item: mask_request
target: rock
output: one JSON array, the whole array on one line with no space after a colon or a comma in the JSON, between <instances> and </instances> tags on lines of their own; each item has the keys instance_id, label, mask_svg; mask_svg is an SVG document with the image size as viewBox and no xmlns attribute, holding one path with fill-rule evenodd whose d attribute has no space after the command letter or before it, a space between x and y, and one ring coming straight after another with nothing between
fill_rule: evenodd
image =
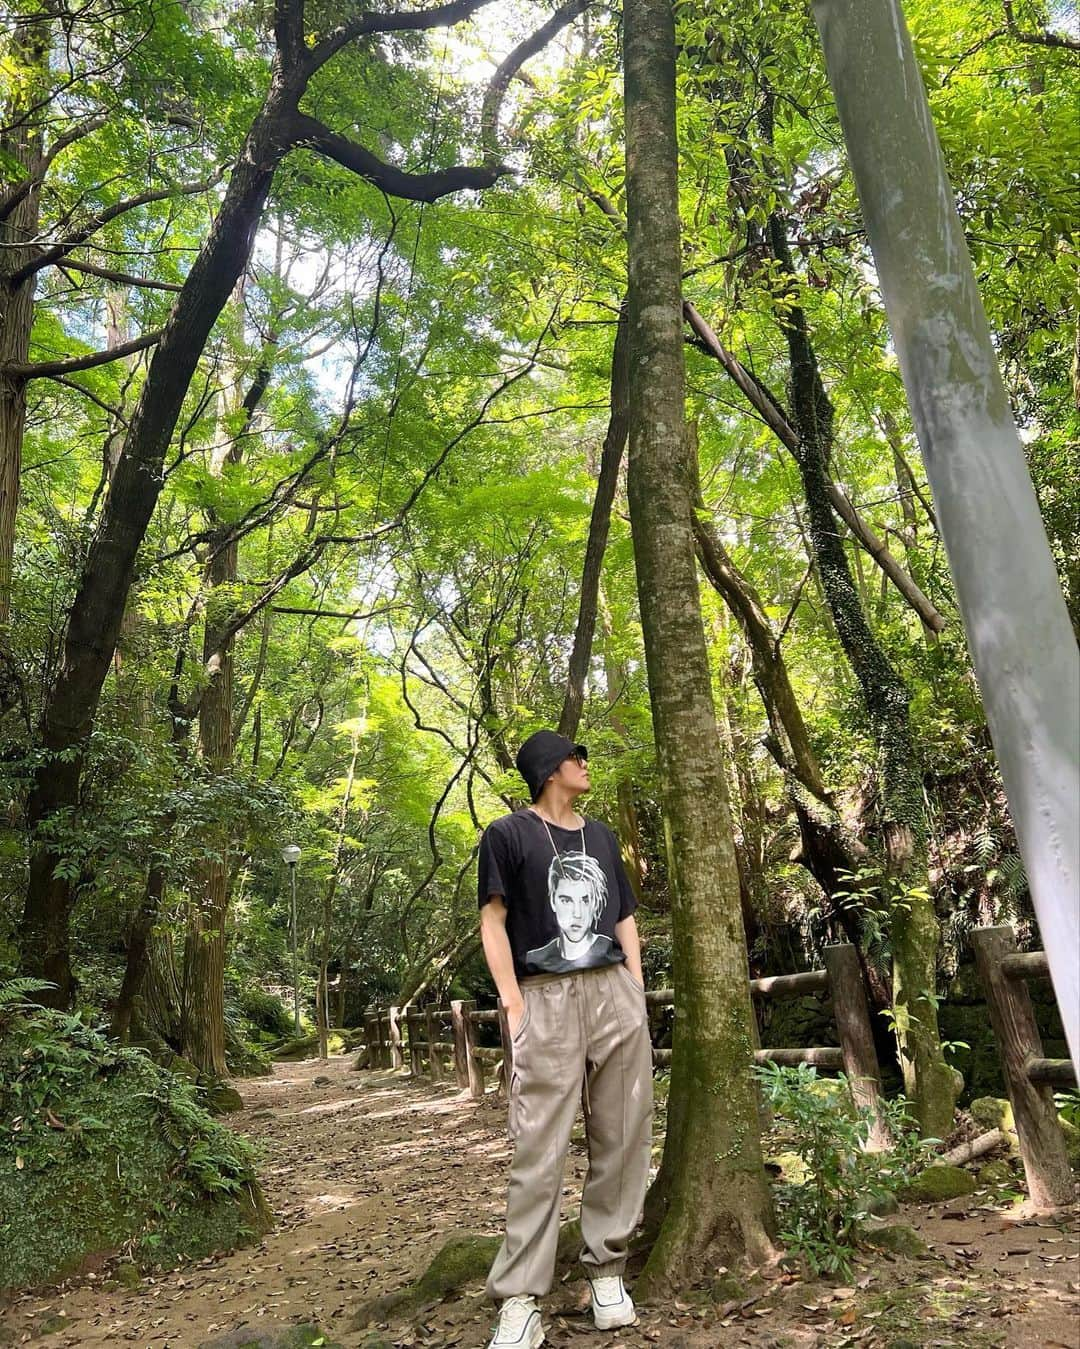
<instances>
[{"instance_id":1,"label":"rock","mask_svg":"<svg viewBox=\"0 0 1080 1349\"><path fill-rule=\"evenodd\" d=\"M971 1116L985 1132L998 1127L1003 1131L1015 1131L1015 1126L1011 1104L1006 1098L988 1097L980 1097L972 1101L968 1109Z\"/></svg>"},{"instance_id":2,"label":"rock","mask_svg":"<svg viewBox=\"0 0 1080 1349\"><path fill-rule=\"evenodd\" d=\"M316 1087L320 1087L330 1085L332 1084L332 1080L329 1076L321 1075L314 1078L312 1085Z\"/></svg>"},{"instance_id":3,"label":"rock","mask_svg":"<svg viewBox=\"0 0 1080 1349\"><path fill-rule=\"evenodd\" d=\"M248 1323L221 1336L201 1342L197 1349L306 1349L317 1344L323 1349L344 1349L339 1343L324 1335L316 1325L305 1324L282 1328L278 1327L263 1328Z\"/></svg>"},{"instance_id":4,"label":"rock","mask_svg":"<svg viewBox=\"0 0 1080 1349\"><path fill-rule=\"evenodd\" d=\"M863 1242L871 1247L910 1259L921 1260L933 1258L930 1250L914 1230L906 1224L883 1224L867 1224L859 1228L859 1235Z\"/></svg>"},{"instance_id":5,"label":"rock","mask_svg":"<svg viewBox=\"0 0 1080 1349\"><path fill-rule=\"evenodd\" d=\"M361 1306L352 1323L352 1329L359 1330L371 1324L407 1317L425 1304L441 1300L470 1281L484 1279L500 1244L501 1238L468 1234L463 1236L448 1238L419 1278L402 1289L381 1296ZM580 1225L576 1223L564 1225L563 1232L572 1227L576 1229L575 1254L580 1248Z\"/></svg>"},{"instance_id":6,"label":"rock","mask_svg":"<svg viewBox=\"0 0 1080 1349\"><path fill-rule=\"evenodd\" d=\"M916 1176L904 1189L901 1197L910 1202L934 1203L971 1194L976 1189L976 1182L970 1173L959 1167L937 1164L927 1168Z\"/></svg>"},{"instance_id":7,"label":"rock","mask_svg":"<svg viewBox=\"0 0 1080 1349\"><path fill-rule=\"evenodd\" d=\"M980 1167L977 1173L977 1178L980 1185L991 1187L1004 1186L1014 1181L1012 1168L1006 1160L999 1159L987 1163Z\"/></svg>"},{"instance_id":8,"label":"rock","mask_svg":"<svg viewBox=\"0 0 1080 1349\"><path fill-rule=\"evenodd\" d=\"M117 1265L112 1272L112 1279L115 1285L129 1290L133 1290L138 1287L141 1281L141 1273L138 1266L130 1262L124 1262Z\"/></svg>"},{"instance_id":9,"label":"rock","mask_svg":"<svg viewBox=\"0 0 1080 1349\"><path fill-rule=\"evenodd\" d=\"M878 1195L868 1195L860 1197L859 1204L861 1211L876 1217L896 1215L900 1210L900 1205L895 1195L890 1192Z\"/></svg>"},{"instance_id":10,"label":"rock","mask_svg":"<svg viewBox=\"0 0 1080 1349\"><path fill-rule=\"evenodd\" d=\"M714 1279L711 1284L709 1294L712 1301L718 1304L724 1304L731 1301L742 1300L747 1296L745 1284L733 1274L726 1273Z\"/></svg>"},{"instance_id":11,"label":"rock","mask_svg":"<svg viewBox=\"0 0 1080 1349\"><path fill-rule=\"evenodd\" d=\"M192 1083L196 1083L200 1076L198 1068L191 1062L179 1054L173 1054L163 1061L163 1066L172 1072L179 1074Z\"/></svg>"},{"instance_id":12,"label":"rock","mask_svg":"<svg viewBox=\"0 0 1080 1349\"><path fill-rule=\"evenodd\" d=\"M239 1092L234 1087L222 1080L216 1080L206 1085L205 1091L205 1100L207 1108L213 1115L220 1115L244 1110L244 1102Z\"/></svg>"}]
</instances>

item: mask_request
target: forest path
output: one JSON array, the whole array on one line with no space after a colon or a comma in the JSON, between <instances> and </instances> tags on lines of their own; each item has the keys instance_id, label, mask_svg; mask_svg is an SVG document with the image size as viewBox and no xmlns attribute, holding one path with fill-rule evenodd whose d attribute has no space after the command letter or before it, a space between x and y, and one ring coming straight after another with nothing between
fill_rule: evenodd
<instances>
[{"instance_id":1,"label":"forest path","mask_svg":"<svg viewBox=\"0 0 1080 1349\"><path fill-rule=\"evenodd\" d=\"M436 1086L390 1072L352 1072L352 1056L277 1065L272 1077L238 1082L247 1108L228 1121L258 1144L265 1158L259 1172L279 1225L259 1245L123 1287L107 1270L16 1302L6 1313L0 1345L30 1343L48 1348L134 1344L153 1349L194 1349L247 1325L262 1335L301 1322L316 1322L327 1337L351 1349L367 1343L373 1332L350 1329L353 1314L367 1298L399 1288L423 1268L447 1235L457 1232L501 1232L509 1154L504 1107L490 1099L478 1104L451 1084ZM852 1289L798 1281L768 1283L752 1305L703 1312L684 1303L643 1314L638 1328L598 1334L583 1311L586 1285L576 1278L554 1289L543 1305L549 1346L708 1349L718 1345L793 1346L894 1345L1075 1347L1078 1280L1077 1227L1017 1226L973 1207L961 1219L956 1202L904 1214L945 1259L943 1263L894 1261L879 1257L860 1264ZM387 1331L386 1344L442 1349L484 1349L493 1312L477 1283L462 1298L432 1307L416 1328ZM579 1143L574 1143L565 1176L564 1216L574 1215L587 1160Z\"/></svg>"}]
</instances>

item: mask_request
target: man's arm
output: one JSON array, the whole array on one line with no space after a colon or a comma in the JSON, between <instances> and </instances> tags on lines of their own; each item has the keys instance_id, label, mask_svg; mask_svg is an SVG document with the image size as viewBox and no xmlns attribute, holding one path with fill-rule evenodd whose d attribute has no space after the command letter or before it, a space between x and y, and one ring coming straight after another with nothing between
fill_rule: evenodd
<instances>
[{"instance_id":1,"label":"man's arm","mask_svg":"<svg viewBox=\"0 0 1080 1349\"><path fill-rule=\"evenodd\" d=\"M502 896L493 895L481 909L481 938L486 961L498 991L499 997L507 1012L511 1035L515 1033L524 1011L524 1000L515 975L512 953L506 929L507 910Z\"/></svg>"},{"instance_id":2,"label":"man's arm","mask_svg":"<svg viewBox=\"0 0 1080 1349\"><path fill-rule=\"evenodd\" d=\"M644 977L642 972L640 940L635 918L632 914L617 923L615 927L615 934L626 957L626 966L630 973L644 986Z\"/></svg>"}]
</instances>

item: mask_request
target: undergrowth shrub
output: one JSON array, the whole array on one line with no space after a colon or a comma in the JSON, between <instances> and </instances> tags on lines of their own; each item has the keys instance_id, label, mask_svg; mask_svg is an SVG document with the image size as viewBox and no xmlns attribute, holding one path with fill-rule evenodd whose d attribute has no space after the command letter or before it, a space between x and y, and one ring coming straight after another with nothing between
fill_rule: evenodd
<instances>
[{"instance_id":1,"label":"undergrowth shrub","mask_svg":"<svg viewBox=\"0 0 1080 1349\"><path fill-rule=\"evenodd\" d=\"M756 1074L776 1117L774 1145L797 1154L805 1174L803 1183L779 1182L775 1188L782 1240L791 1252L804 1258L813 1273L851 1277L851 1258L858 1243L858 1228L879 1200L896 1194L924 1164L927 1152L937 1140L921 1140L904 1098L881 1100L881 1110L894 1139L894 1148L886 1153L864 1151L871 1127L871 1111L853 1104L846 1078L820 1079L812 1066L783 1067L769 1062L756 1068Z\"/></svg>"},{"instance_id":2,"label":"undergrowth shrub","mask_svg":"<svg viewBox=\"0 0 1080 1349\"><path fill-rule=\"evenodd\" d=\"M0 985L0 1289L11 1289L56 1278L76 1268L87 1255L123 1250L139 1264L166 1264L240 1244L267 1229L270 1219L255 1176L253 1151L247 1143L210 1117L191 1083L153 1063L143 1051L118 1046L78 1017L24 1003L25 995L41 990L20 980Z\"/></svg>"}]
</instances>

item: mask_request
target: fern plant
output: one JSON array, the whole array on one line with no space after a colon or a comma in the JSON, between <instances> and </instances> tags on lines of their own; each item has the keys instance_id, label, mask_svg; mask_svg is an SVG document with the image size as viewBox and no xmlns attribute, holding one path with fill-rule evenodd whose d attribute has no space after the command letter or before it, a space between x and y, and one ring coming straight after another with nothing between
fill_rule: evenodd
<instances>
[{"instance_id":1,"label":"fern plant","mask_svg":"<svg viewBox=\"0 0 1080 1349\"><path fill-rule=\"evenodd\" d=\"M51 982L31 977L18 977L0 982L0 1008L7 1008L25 1005L30 995L47 991L57 986Z\"/></svg>"}]
</instances>

